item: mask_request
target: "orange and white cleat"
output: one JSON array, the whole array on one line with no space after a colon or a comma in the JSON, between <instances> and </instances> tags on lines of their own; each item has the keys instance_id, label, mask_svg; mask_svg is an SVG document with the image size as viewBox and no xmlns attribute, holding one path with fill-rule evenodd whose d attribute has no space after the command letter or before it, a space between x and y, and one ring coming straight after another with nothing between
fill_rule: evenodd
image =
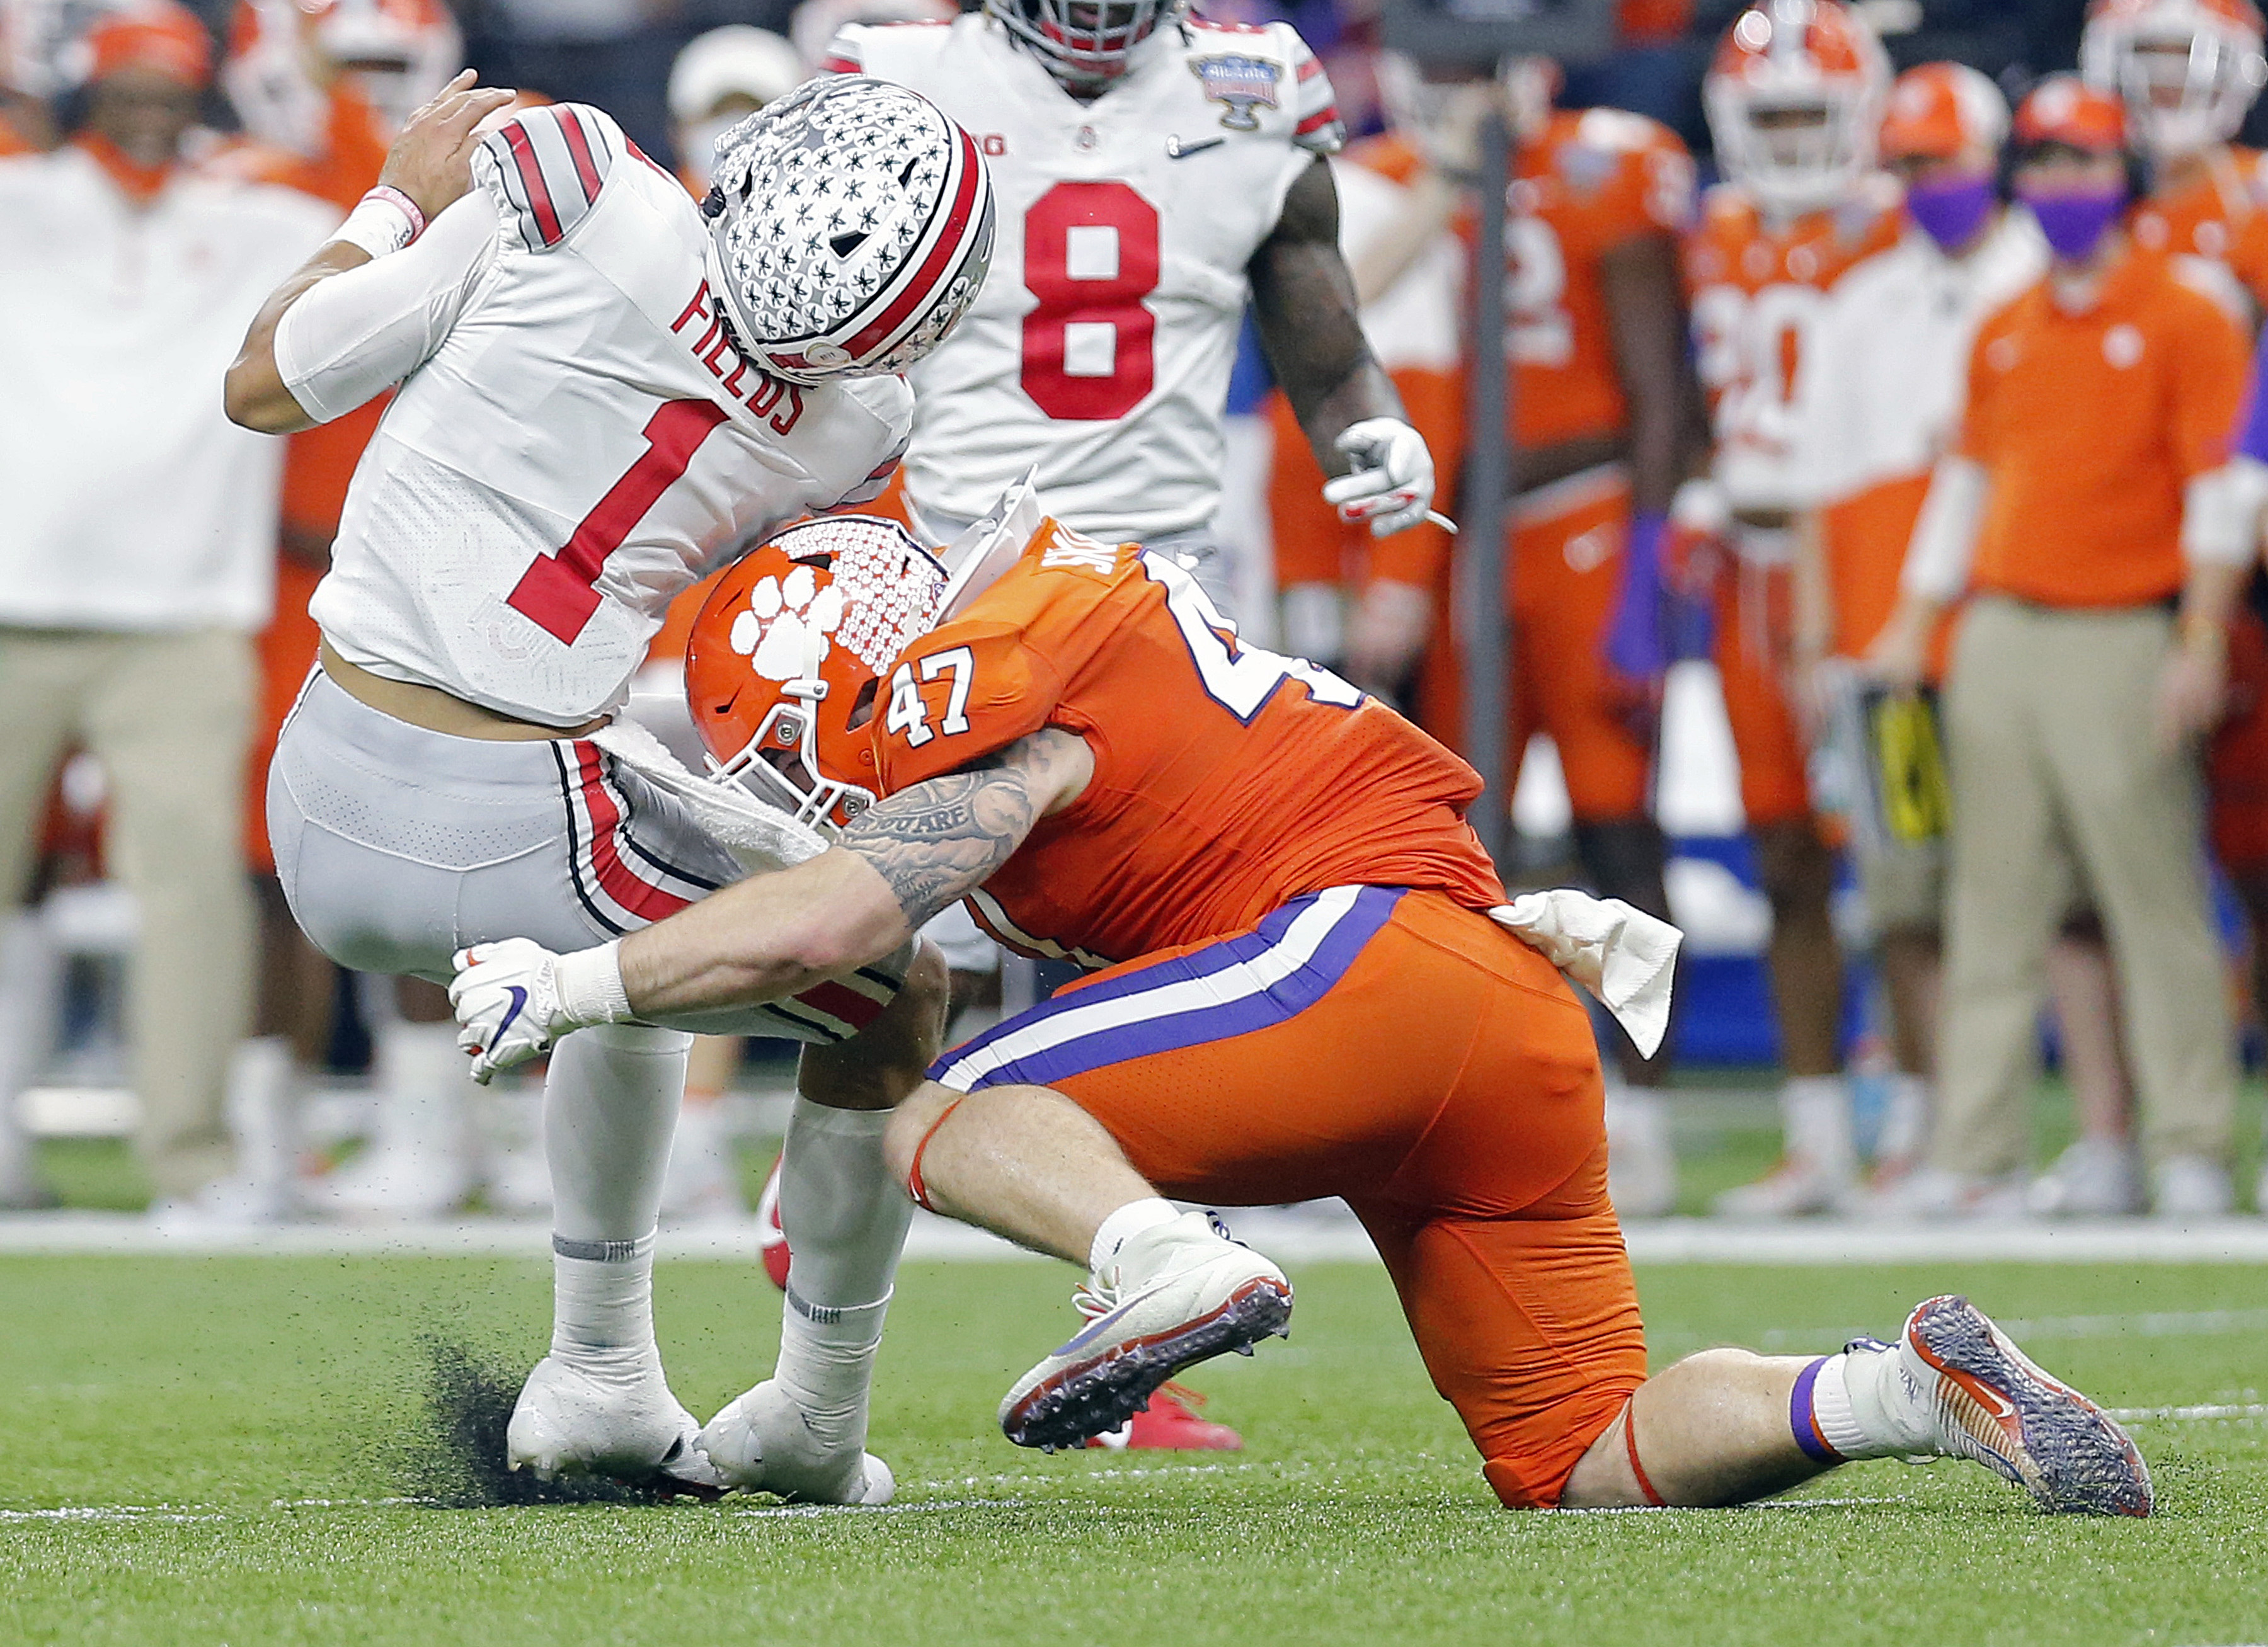
<instances>
[{"instance_id":1,"label":"orange and white cleat","mask_svg":"<svg viewBox=\"0 0 2268 1647\"><path fill-rule=\"evenodd\" d=\"M779 1195L784 1154L773 1165L762 1187L755 1213L758 1232L759 1252L765 1272L776 1286L784 1291L787 1289L791 1253L780 1217Z\"/></svg>"},{"instance_id":2,"label":"orange and white cleat","mask_svg":"<svg viewBox=\"0 0 2268 1647\"><path fill-rule=\"evenodd\" d=\"M1197 1391L1169 1380L1152 1394L1147 1408L1137 1413L1122 1427L1088 1438L1086 1447L1122 1450L1241 1451L1241 1436L1229 1426L1204 1419L1197 1411L1207 1399Z\"/></svg>"},{"instance_id":3,"label":"orange and white cleat","mask_svg":"<svg viewBox=\"0 0 2268 1647\"><path fill-rule=\"evenodd\" d=\"M2062 1513L2147 1516L2155 1504L2147 1467L2131 1438L2100 1407L2038 1367L1964 1297L1948 1295L1926 1300L1910 1315L1897 1348L1910 1385L1929 1405L1940 1452L1970 1459L2029 1490L2043 1508Z\"/></svg>"}]
</instances>

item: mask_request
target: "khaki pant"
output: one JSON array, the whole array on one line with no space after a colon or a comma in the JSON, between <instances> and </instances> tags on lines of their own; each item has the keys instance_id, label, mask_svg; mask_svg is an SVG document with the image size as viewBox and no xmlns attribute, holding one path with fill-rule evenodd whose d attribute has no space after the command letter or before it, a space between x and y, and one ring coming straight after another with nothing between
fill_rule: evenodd
<instances>
[{"instance_id":1,"label":"khaki pant","mask_svg":"<svg viewBox=\"0 0 2268 1647\"><path fill-rule=\"evenodd\" d=\"M1944 700L1953 798L1935 1165L1955 1171L1998 1174L2029 1165L2027 1092L2034 1070L2036 1018L2044 991L2043 958L2078 886L2102 916L2124 999L2126 1055L2141 1099L2144 1147L2154 1161L2182 1154L2226 1159L2235 1089L2234 1040L2220 951L2210 917L2202 856L2199 777L2195 751L2162 751L2152 726L2155 687L2172 641L2172 617L2160 608L2056 611L1992 597L1977 600L1962 623Z\"/></svg>"},{"instance_id":2,"label":"khaki pant","mask_svg":"<svg viewBox=\"0 0 2268 1647\"><path fill-rule=\"evenodd\" d=\"M225 1064L250 1022L254 919L241 842L244 768L253 709L254 670L251 639L226 630L151 635L0 628L0 896L14 905L26 886L49 781L61 754L76 742L99 758L110 784L108 849L114 870L137 897L141 925L128 997L134 1083L144 1113L138 1146L160 1195L184 1195L232 1171L233 1152L223 1114Z\"/></svg>"}]
</instances>

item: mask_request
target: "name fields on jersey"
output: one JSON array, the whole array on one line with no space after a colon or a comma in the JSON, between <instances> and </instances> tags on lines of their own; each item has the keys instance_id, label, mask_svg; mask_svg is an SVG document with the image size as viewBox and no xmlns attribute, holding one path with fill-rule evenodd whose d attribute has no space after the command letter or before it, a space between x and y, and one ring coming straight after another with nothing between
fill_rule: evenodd
<instances>
[{"instance_id":1,"label":"name fields on jersey","mask_svg":"<svg viewBox=\"0 0 2268 1647\"><path fill-rule=\"evenodd\" d=\"M704 278L699 282L696 291L669 329L679 335L696 320L706 320L706 327L690 346L695 357L719 381L726 394L740 401L782 437L791 433L803 415L804 403L798 386L769 376L748 362L733 346L717 313L714 297ZM752 374L755 379L744 395L740 386L744 376ZM729 374L722 363L727 356L732 363Z\"/></svg>"}]
</instances>

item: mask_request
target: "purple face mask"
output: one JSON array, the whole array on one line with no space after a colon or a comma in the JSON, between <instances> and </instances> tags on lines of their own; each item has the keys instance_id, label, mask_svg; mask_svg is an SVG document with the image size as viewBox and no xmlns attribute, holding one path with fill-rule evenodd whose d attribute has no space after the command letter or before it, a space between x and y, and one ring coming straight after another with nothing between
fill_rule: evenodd
<instances>
[{"instance_id":1,"label":"purple face mask","mask_svg":"<svg viewBox=\"0 0 2268 1647\"><path fill-rule=\"evenodd\" d=\"M2127 204L2127 193L2122 185L2095 192L2076 193L2036 193L2019 188L2018 198L2031 210L2055 254L2065 261L2081 261L2091 254Z\"/></svg>"},{"instance_id":2,"label":"purple face mask","mask_svg":"<svg viewBox=\"0 0 2268 1647\"><path fill-rule=\"evenodd\" d=\"M1946 252L1955 252L1969 243L1984 222L1994 202L1993 180L1988 176L1915 184L1908 188L1904 200L1909 217Z\"/></svg>"}]
</instances>

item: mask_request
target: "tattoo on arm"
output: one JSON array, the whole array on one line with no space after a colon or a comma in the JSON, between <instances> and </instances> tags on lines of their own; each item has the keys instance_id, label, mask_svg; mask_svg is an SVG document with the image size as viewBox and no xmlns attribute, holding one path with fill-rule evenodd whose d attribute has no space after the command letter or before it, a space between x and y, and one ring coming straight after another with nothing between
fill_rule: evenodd
<instances>
[{"instance_id":1,"label":"tattoo on arm","mask_svg":"<svg viewBox=\"0 0 2268 1647\"><path fill-rule=\"evenodd\" d=\"M845 828L840 845L869 863L891 887L910 928L917 929L994 874L1025 840L1059 790L1059 776L1079 740L1073 734L1047 727L961 768L914 786L878 804Z\"/></svg>"}]
</instances>

